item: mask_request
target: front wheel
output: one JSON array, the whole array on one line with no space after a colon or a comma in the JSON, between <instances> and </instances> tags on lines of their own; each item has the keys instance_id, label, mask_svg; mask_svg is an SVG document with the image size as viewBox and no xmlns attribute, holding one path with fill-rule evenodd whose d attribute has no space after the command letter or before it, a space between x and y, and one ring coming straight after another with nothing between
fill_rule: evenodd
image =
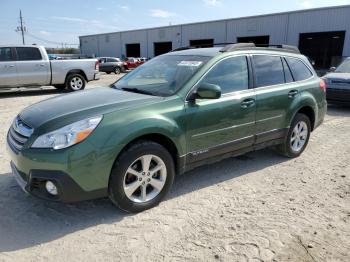
<instances>
[{"instance_id":1,"label":"front wheel","mask_svg":"<svg viewBox=\"0 0 350 262\"><path fill-rule=\"evenodd\" d=\"M121 72L121 68L117 67L114 69L114 73L116 74L120 74Z\"/></svg>"},{"instance_id":2,"label":"front wheel","mask_svg":"<svg viewBox=\"0 0 350 262\"><path fill-rule=\"evenodd\" d=\"M293 120L287 135L283 144L282 144L277 147L277 151L283 155L290 158L294 158L300 156L305 149L308 143L310 137L311 129L311 124L310 120L306 115L302 114L297 114Z\"/></svg>"},{"instance_id":3,"label":"front wheel","mask_svg":"<svg viewBox=\"0 0 350 262\"><path fill-rule=\"evenodd\" d=\"M157 143L149 141L143 141L133 145L123 152L116 162L112 171L109 183L109 196L113 203L120 208L128 212L140 212L158 205L168 192L173 182L175 174L174 162L172 157L168 151L161 145Z\"/></svg>"},{"instance_id":4,"label":"front wheel","mask_svg":"<svg viewBox=\"0 0 350 262\"><path fill-rule=\"evenodd\" d=\"M67 88L71 91L79 91L84 89L85 88L86 82L85 78L79 74L72 74L68 76L66 80L66 84Z\"/></svg>"}]
</instances>

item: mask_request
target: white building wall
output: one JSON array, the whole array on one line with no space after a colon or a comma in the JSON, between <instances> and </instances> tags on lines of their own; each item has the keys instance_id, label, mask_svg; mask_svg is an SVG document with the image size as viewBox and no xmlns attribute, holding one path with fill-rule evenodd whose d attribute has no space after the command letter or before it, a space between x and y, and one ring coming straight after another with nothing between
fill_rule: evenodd
<instances>
[{"instance_id":1,"label":"white building wall","mask_svg":"<svg viewBox=\"0 0 350 262\"><path fill-rule=\"evenodd\" d=\"M238 37L270 35L270 44L281 44L285 43L298 46L300 33L305 33L335 31L346 31L343 54L345 56L350 56L350 6L337 7L278 14L243 18L190 24L149 29L129 31L109 34L109 42L106 42L106 34L86 36L80 36L81 50L82 54L91 55L115 56L120 57L127 54L125 44L140 43L141 49L141 56L146 57L154 57L154 43L172 41L174 49L183 46L188 46L190 40L209 39L214 39L214 43L236 42Z\"/></svg>"}]
</instances>

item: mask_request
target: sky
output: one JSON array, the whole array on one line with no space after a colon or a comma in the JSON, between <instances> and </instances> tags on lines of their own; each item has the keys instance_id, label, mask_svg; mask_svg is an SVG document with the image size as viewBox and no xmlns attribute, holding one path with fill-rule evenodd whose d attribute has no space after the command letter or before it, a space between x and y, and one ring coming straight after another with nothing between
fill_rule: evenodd
<instances>
[{"instance_id":1,"label":"sky","mask_svg":"<svg viewBox=\"0 0 350 262\"><path fill-rule=\"evenodd\" d=\"M85 35L153 27L195 22L248 16L329 6L350 4L350 0L230 0L126 0L69 0L0 0L0 45L9 44L15 45L22 43L21 34L15 31L19 23L19 12L21 8L27 31L25 35L26 45L35 43L49 47L68 46L77 47L79 43L78 36Z\"/></svg>"}]
</instances>

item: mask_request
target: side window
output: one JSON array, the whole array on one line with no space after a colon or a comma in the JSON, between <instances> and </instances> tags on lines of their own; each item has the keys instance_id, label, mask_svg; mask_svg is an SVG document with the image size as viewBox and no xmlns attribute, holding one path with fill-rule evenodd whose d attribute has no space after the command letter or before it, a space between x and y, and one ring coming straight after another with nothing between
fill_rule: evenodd
<instances>
[{"instance_id":1,"label":"side window","mask_svg":"<svg viewBox=\"0 0 350 262\"><path fill-rule=\"evenodd\" d=\"M284 58L282 58L284 71L285 77L285 82L288 83L292 82L294 81L289 67Z\"/></svg>"},{"instance_id":2,"label":"side window","mask_svg":"<svg viewBox=\"0 0 350 262\"><path fill-rule=\"evenodd\" d=\"M312 77L312 73L311 72L308 68L301 60L293 58L288 58L290 57L286 58L292 73L295 80L298 81L304 80L309 78Z\"/></svg>"},{"instance_id":3,"label":"side window","mask_svg":"<svg viewBox=\"0 0 350 262\"><path fill-rule=\"evenodd\" d=\"M11 48L5 47L4 48L0 48L0 60L1 62L12 61L14 60L12 55Z\"/></svg>"},{"instance_id":4,"label":"side window","mask_svg":"<svg viewBox=\"0 0 350 262\"><path fill-rule=\"evenodd\" d=\"M40 52L38 48L30 47L17 47L16 49L19 61L29 61L38 60L42 60L42 57Z\"/></svg>"},{"instance_id":5,"label":"side window","mask_svg":"<svg viewBox=\"0 0 350 262\"><path fill-rule=\"evenodd\" d=\"M217 85L221 88L223 94L243 90L248 89L248 82L249 84L248 76L248 72L247 59L244 55L239 57L234 57L226 59L220 62L211 69L207 75L203 78L201 82L204 82Z\"/></svg>"},{"instance_id":6,"label":"side window","mask_svg":"<svg viewBox=\"0 0 350 262\"><path fill-rule=\"evenodd\" d=\"M275 85L285 83L285 78L281 58L278 56L258 55L254 55L253 57L255 74L256 80L256 86L259 87Z\"/></svg>"}]
</instances>

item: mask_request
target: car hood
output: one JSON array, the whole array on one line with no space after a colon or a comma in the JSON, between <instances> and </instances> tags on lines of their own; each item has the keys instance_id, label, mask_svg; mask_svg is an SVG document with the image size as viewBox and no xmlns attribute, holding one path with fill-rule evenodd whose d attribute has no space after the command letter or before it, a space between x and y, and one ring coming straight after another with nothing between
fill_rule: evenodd
<instances>
[{"instance_id":1,"label":"car hood","mask_svg":"<svg viewBox=\"0 0 350 262\"><path fill-rule=\"evenodd\" d=\"M50 121L59 119L63 120L68 117L77 121L86 117L104 114L110 112L136 106L139 106L145 103L151 103L159 101L164 98L153 96L123 91L111 88L100 88L99 87L89 90L62 95L42 101L26 108L20 114L20 118L28 125L34 129Z\"/></svg>"}]
</instances>

